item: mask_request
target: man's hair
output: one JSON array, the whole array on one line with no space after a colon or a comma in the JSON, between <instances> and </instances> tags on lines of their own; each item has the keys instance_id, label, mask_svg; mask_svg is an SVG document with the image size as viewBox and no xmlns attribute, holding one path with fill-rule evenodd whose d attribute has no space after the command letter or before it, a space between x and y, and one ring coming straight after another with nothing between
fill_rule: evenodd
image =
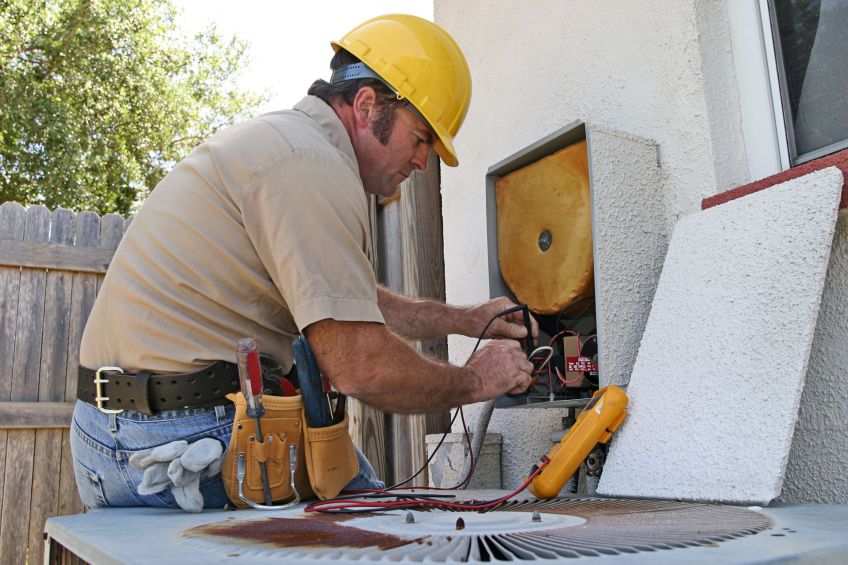
<instances>
[{"instance_id":1,"label":"man's hair","mask_svg":"<svg viewBox=\"0 0 848 565\"><path fill-rule=\"evenodd\" d=\"M351 106L359 90L364 87L370 87L374 89L377 95L378 114L372 128L376 137L383 145L387 145L396 117L396 108L404 103L386 84L376 78L362 78L331 84L321 79L316 80L309 88L307 94L317 96L328 104L341 103ZM330 68L334 71L343 66L357 63L361 61L349 52L340 48L333 57L330 63Z\"/></svg>"}]
</instances>

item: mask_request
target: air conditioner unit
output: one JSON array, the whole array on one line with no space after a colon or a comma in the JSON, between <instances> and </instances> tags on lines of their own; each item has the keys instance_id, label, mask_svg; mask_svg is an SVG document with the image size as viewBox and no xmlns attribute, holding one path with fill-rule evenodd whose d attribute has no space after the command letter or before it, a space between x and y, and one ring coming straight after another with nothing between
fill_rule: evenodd
<instances>
[{"instance_id":1,"label":"air conditioner unit","mask_svg":"<svg viewBox=\"0 0 848 565\"><path fill-rule=\"evenodd\" d=\"M847 506L830 505L795 505L764 508L653 500L574 498L545 501L512 499L484 513L435 510L333 515L303 512L303 506L283 511L209 511L198 514L149 508L101 509L79 515L50 518L47 522L45 563L150 563L177 562L182 565L241 562L246 563L280 562L326 564L398 563L569 562L577 558L619 563L767 563L771 562L848 563ZM472 500L497 498L501 491L456 491L457 498Z\"/></svg>"}]
</instances>

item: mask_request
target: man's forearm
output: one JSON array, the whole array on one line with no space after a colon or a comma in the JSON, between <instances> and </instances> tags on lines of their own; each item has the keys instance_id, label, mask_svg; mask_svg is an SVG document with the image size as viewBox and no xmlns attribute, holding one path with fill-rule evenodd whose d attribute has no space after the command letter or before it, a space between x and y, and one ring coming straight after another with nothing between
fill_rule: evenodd
<instances>
[{"instance_id":1,"label":"man's forearm","mask_svg":"<svg viewBox=\"0 0 848 565\"><path fill-rule=\"evenodd\" d=\"M378 290L378 303L385 320L390 329L402 337L409 339L430 339L454 333L465 333L464 323L467 316L466 309L452 306L430 299L418 299L405 296L379 285Z\"/></svg>"},{"instance_id":2,"label":"man's forearm","mask_svg":"<svg viewBox=\"0 0 848 565\"><path fill-rule=\"evenodd\" d=\"M478 401L491 396L488 385L475 372L421 356L418 352L381 324L342 322L326 320L314 324L307 329L307 336L314 350L320 369L340 392L359 399L376 408L397 413L427 413Z\"/></svg>"}]
</instances>

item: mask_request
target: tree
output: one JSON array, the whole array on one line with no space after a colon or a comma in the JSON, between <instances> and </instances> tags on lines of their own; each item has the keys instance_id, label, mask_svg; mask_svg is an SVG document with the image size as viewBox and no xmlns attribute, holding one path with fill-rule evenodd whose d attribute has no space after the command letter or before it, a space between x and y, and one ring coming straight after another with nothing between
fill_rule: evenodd
<instances>
[{"instance_id":1,"label":"tree","mask_svg":"<svg viewBox=\"0 0 848 565\"><path fill-rule=\"evenodd\" d=\"M23 203L127 214L183 156L214 131L248 116L264 98L237 88L233 80L245 57L246 44L235 37L224 39L212 26L190 39L179 32L175 22L176 10L169 0L0 0L0 202L15 200Z\"/></svg>"}]
</instances>

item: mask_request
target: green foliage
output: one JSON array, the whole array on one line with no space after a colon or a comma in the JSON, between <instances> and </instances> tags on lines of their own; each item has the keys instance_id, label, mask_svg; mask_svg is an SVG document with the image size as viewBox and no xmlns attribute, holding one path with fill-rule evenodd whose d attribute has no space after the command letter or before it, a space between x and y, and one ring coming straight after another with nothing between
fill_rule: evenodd
<instances>
[{"instance_id":1,"label":"green foliage","mask_svg":"<svg viewBox=\"0 0 848 565\"><path fill-rule=\"evenodd\" d=\"M245 58L245 44L236 38L224 39L212 27L192 38L184 37L175 26L175 9L168 0L0 0L0 202L11 200L33 204L127 214L181 158L211 133L247 116L263 100L260 96L237 89L233 78Z\"/></svg>"}]
</instances>

